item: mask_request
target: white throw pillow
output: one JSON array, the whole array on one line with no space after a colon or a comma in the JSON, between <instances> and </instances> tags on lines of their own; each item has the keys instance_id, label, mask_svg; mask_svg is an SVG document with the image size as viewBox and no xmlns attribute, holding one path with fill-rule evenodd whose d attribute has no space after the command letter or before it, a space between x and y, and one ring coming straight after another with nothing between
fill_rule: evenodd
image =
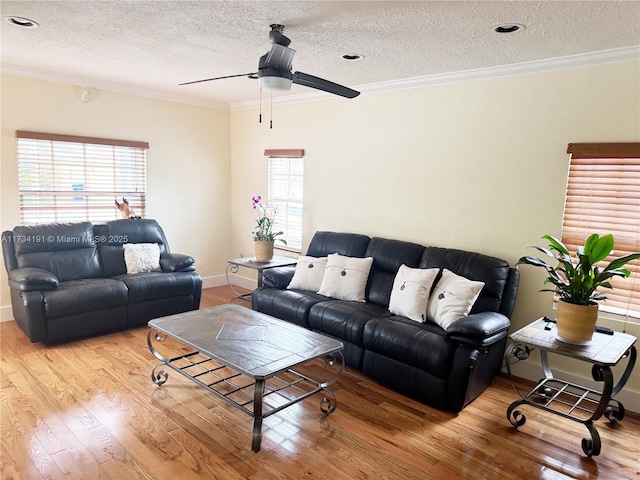
<instances>
[{"instance_id":1,"label":"white throw pillow","mask_svg":"<svg viewBox=\"0 0 640 480\"><path fill-rule=\"evenodd\" d=\"M140 243L136 244L123 244L124 256L128 274L161 271L161 268L159 263L160 255L159 245L156 243Z\"/></svg>"},{"instance_id":2,"label":"white throw pillow","mask_svg":"<svg viewBox=\"0 0 640 480\"><path fill-rule=\"evenodd\" d=\"M427 307L431 288L439 270L438 268L427 269L411 268L403 264L400 267L395 278L390 298L389 311L396 315L404 316L420 323L425 323L427 316Z\"/></svg>"},{"instance_id":3,"label":"white throw pillow","mask_svg":"<svg viewBox=\"0 0 640 480\"><path fill-rule=\"evenodd\" d=\"M287 289L296 289L309 290L315 292L319 290L322 284L327 263L327 257L321 257L321 258L306 256L299 256L294 275Z\"/></svg>"},{"instance_id":4,"label":"white throw pillow","mask_svg":"<svg viewBox=\"0 0 640 480\"><path fill-rule=\"evenodd\" d=\"M442 276L436 285L430 297L428 305L428 318L436 323L446 330L449 326L457 320L468 314L479 295L484 285L484 282L472 281L460 276L446 269L443 269Z\"/></svg>"},{"instance_id":5,"label":"white throw pillow","mask_svg":"<svg viewBox=\"0 0 640 480\"><path fill-rule=\"evenodd\" d=\"M323 280L318 293L330 297L337 299L364 302L365 300L365 292L369 274L373 261L373 257L362 258L348 257L337 254L328 254L328 259Z\"/></svg>"}]
</instances>

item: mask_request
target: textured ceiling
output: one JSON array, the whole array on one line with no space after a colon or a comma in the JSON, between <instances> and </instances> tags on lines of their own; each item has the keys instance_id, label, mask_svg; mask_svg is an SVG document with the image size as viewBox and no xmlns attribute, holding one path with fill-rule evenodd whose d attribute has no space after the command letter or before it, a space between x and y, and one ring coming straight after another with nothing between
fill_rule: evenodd
<instances>
[{"instance_id":1,"label":"textured ceiling","mask_svg":"<svg viewBox=\"0 0 640 480\"><path fill-rule=\"evenodd\" d=\"M187 86L177 86L181 82L256 71L258 58L269 50L268 30L271 23L282 23L295 51L294 69L353 87L387 81L498 66L640 45L640 1L283 1L4 1L0 3L2 17L21 16L38 22L39 29L19 28L3 20L1 24L1 49L3 70L42 71L83 82L84 86L110 83L227 104L258 99L259 93L257 81L241 77ZM496 34L492 28L505 23L525 24L524 30L513 34ZM363 54L364 60L348 62L340 57L348 53ZM294 85L291 94L310 92L308 88Z\"/></svg>"}]
</instances>

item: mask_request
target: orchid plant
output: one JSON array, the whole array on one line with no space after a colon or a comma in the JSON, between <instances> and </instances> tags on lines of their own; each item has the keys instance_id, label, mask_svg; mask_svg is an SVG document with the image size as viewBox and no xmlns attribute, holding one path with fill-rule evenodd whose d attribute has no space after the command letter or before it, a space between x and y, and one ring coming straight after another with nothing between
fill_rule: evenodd
<instances>
[{"instance_id":1,"label":"orchid plant","mask_svg":"<svg viewBox=\"0 0 640 480\"><path fill-rule=\"evenodd\" d=\"M255 229L251 234L254 241L281 241L284 245L288 244L285 240L277 237L285 233L282 231L274 232L273 230L277 208L266 205L262 203L262 197L259 195L252 197L252 209L257 210L258 216L256 220L257 224Z\"/></svg>"}]
</instances>

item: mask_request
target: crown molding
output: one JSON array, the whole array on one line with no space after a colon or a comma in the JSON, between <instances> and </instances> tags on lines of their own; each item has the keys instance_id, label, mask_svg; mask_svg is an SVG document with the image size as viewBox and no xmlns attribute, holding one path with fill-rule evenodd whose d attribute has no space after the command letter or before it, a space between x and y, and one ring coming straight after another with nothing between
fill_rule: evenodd
<instances>
[{"instance_id":1,"label":"crown molding","mask_svg":"<svg viewBox=\"0 0 640 480\"><path fill-rule=\"evenodd\" d=\"M434 86L553 72L567 70L640 60L640 45L633 46L521 63L455 72L422 76L355 86L362 94L370 94ZM179 95L130 85L20 66L1 62L0 67L3 74L99 89L107 91L201 106L221 110L232 111L256 108L260 107L260 100L255 100L227 103L219 102L183 95ZM338 100L342 98L322 91L315 91L311 93L284 95L273 97L273 105L284 105L326 100Z\"/></svg>"},{"instance_id":2,"label":"crown molding","mask_svg":"<svg viewBox=\"0 0 640 480\"><path fill-rule=\"evenodd\" d=\"M222 110L229 111L229 104L185 95L178 95L166 92L125 84L86 77L32 68L5 63L0 63L0 71L4 74L69 85L76 85L92 89L96 89L118 93L195 105Z\"/></svg>"},{"instance_id":3,"label":"crown molding","mask_svg":"<svg viewBox=\"0 0 640 480\"><path fill-rule=\"evenodd\" d=\"M369 94L442 85L545 73L640 60L640 45L621 48L599 51L541 60L525 62L501 66L476 69L457 72L438 74L368 84L351 87L365 94ZM273 98L273 105L282 105L341 98L324 92L315 92L307 94L286 95ZM230 103L230 111L254 108L259 107L259 101L249 101Z\"/></svg>"}]
</instances>

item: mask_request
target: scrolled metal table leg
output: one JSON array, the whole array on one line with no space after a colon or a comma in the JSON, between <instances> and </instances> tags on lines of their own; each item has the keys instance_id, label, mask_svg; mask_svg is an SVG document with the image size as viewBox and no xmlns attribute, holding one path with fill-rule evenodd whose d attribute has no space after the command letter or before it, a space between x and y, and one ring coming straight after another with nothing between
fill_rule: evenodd
<instances>
[{"instance_id":1,"label":"scrolled metal table leg","mask_svg":"<svg viewBox=\"0 0 640 480\"><path fill-rule=\"evenodd\" d=\"M582 439L582 448L585 454L589 457L596 456L600 454L601 450L601 442L599 434L596 428L591 422L584 423L591 435L591 439L585 438Z\"/></svg>"},{"instance_id":2,"label":"scrolled metal table leg","mask_svg":"<svg viewBox=\"0 0 640 480\"><path fill-rule=\"evenodd\" d=\"M606 408L604 413L605 417L609 420L611 424L616 424L623 420L625 413L625 409L622 403L615 399L611 399L609 404ZM611 405L611 402L615 402L617 405L617 407Z\"/></svg>"},{"instance_id":3,"label":"scrolled metal table leg","mask_svg":"<svg viewBox=\"0 0 640 480\"><path fill-rule=\"evenodd\" d=\"M601 417L605 412L610 402L613 388L613 375L609 366L596 364L592 366L592 376L595 381L599 382L603 382L603 388L600 397L600 401L589 421L594 421Z\"/></svg>"},{"instance_id":4,"label":"scrolled metal table leg","mask_svg":"<svg viewBox=\"0 0 640 480\"><path fill-rule=\"evenodd\" d=\"M167 371L163 369L158 371L158 369L168 364L169 360L156 350L153 344L153 340L160 342L165 340L167 336L156 330L149 330L147 337L147 344L150 351L154 356L162 362L154 367L151 373L151 379L156 385L161 386L167 381L169 376Z\"/></svg>"},{"instance_id":5,"label":"scrolled metal table leg","mask_svg":"<svg viewBox=\"0 0 640 480\"><path fill-rule=\"evenodd\" d=\"M322 390L324 393L329 395L330 397L325 396L321 399L320 404L320 409L325 415L329 415L335 411L337 407L337 402L335 394L332 390L326 388Z\"/></svg>"},{"instance_id":6,"label":"scrolled metal table leg","mask_svg":"<svg viewBox=\"0 0 640 480\"><path fill-rule=\"evenodd\" d=\"M239 271L239 267L234 264L228 264L227 268L225 273L228 285L234 295L238 298L243 300L247 300L250 298L250 294L241 294L235 290L234 286L230 280L229 275L230 273L234 274Z\"/></svg>"},{"instance_id":7,"label":"scrolled metal table leg","mask_svg":"<svg viewBox=\"0 0 640 480\"><path fill-rule=\"evenodd\" d=\"M625 354L622 358L627 357L627 364L622 376L617 383L612 389L611 394L611 398L604 412L605 417L613 424L616 424L623 420L625 414L625 410L624 406L621 402L614 398L624 386L628 380L636 362L637 354L635 346L632 346ZM615 405L611 404L615 401Z\"/></svg>"},{"instance_id":8,"label":"scrolled metal table leg","mask_svg":"<svg viewBox=\"0 0 640 480\"><path fill-rule=\"evenodd\" d=\"M525 424L526 420L526 416L519 410L514 410L517 406L529 403L525 399L521 399L511 403L507 410L507 418L512 425L517 428Z\"/></svg>"},{"instance_id":9,"label":"scrolled metal table leg","mask_svg":"<svg viewBox=\"0 0 640 480\"><path fill-rule=\"evenodd\" d=\"M265 386L265 380L256 380L254 388L254 421L252 437L252 450L257 453L261 447L262 432L261 432L263 417L263 398Z\"/></svg>"},{"instance_id":10,"label":"scrolled metal table leg","mask_svg":"<svg viewBox=\"0 0 640 480\"><path fill-rule=\"evenodd\" d=\"M147 344L150 351L156 358L163 362L167 362L169 360L159 353L154 347L152 339L154 339L159 342L165 341L166 337L167 336L156 330L149 330L147 337Z\"/></svg>"},{"instance_id":11,"label":"scrolled metal table leg","mask_svg":"<svg viewBox=\"0 0 640 480\"><path fill-rule=\"evenodd\" d=\"M511 343L507 349L504 356L504 360L506 365L508 375L511 383L514 389L519 396L523 397L516 385L511 369L511 363L510 358L513 357L519 361L521 360L525 360L529 357L530 353L530 349L517 343Z\"/></svg>"},{"instance_id":12,"label":"scrolled metal table leg","mask_svg":"<svg viewBox=\"0 0 640 480\"><path fill-rule=\"evenodd\" d=\"M262 422L263 418L255 418L254 423L252 437L252 451L256 453L260 451L261 445L261 441L262 433L261 435Z\"/></svg>"},{"instance_id":13,"label":"scrolled metal table leg","mask_svg":"<svg viewBox=\"0 0 640 480\"><path fill-rule=\"evenodd\" d=\"M318 384L320 388L326 390L330 386L336 382L342 374L344 370L345 363L344 358L344 354L340 351L324 356L324 360L327 365L332 366L339 362L339 370L335 376L326 382Z\"/></svg>"},{"instance_id":14,"label":"scrolled metal table leg","mask_svg":"<svg viewBox=\"0 0 640 480\"><path fill-rule=\"evenodd\" d=\"M152 380L156 385L161 386L166 382L169 376L167 371L163 369L156 372L157 369L164 366L164 363L159 363L161 364L156 365L152 371L151 376Z\"/></svg>"}]
</instances>

